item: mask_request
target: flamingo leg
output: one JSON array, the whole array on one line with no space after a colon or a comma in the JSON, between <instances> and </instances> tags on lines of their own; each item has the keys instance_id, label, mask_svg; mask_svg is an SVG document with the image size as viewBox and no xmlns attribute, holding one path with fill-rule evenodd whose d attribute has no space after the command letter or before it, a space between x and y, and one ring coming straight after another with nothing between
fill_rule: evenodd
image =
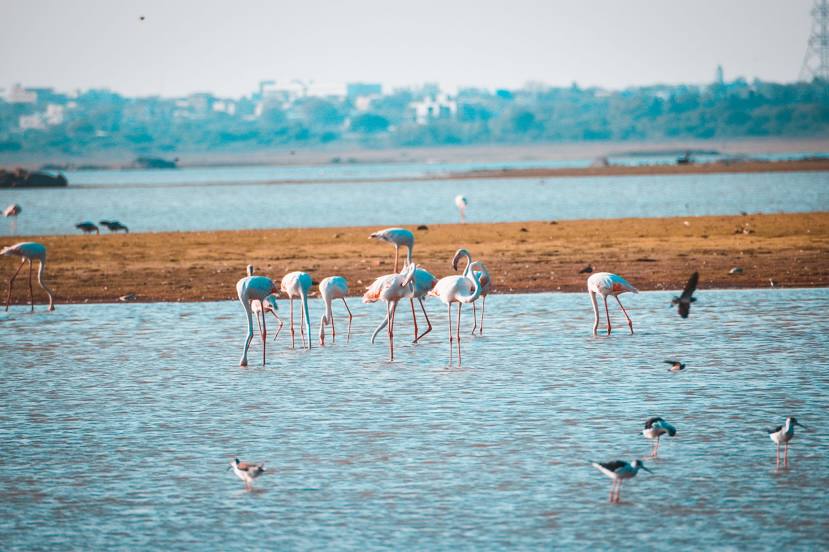
<instances>
[{"instance_id":1,"label":"flamingo leg","mask_svg":"<svg viewBox=\"0 0 829 552\"><path fill-rule=\"evenodd\" d=\"M628 323L630 330L631 334L633 334L634 333L632 320L629 316L626 310L621 303L618 297L619 296L614 296L618 303Z\"/></svg>"},{"instance_id":2,"label":"flamingo leg","mask_svg":"<svg viewBox=\"0 0 829 552\"><path fill-rule=\"evenodd\" d=\"M29 279L28 279L30 295L30 299L31 311L34 312L33 289L32 285L33 267L33 263L31 259L29 259Z\"/></svg>"},{"instance_id":3,"label":"flamingo leg","mask_svg":"<svg viewBox=\"0 0 829 552\"><path fill-rule=\"evenodd\" d=\"M458 366L461 367L461 338L460 334L461 316L461 311L462 303L458 301L458 306L456 334L457 339L458 361Z\"/></svg>"},{"instance_id":4,"label":"flamingo leg","mask_svg":"<svg viewBox=\"0 0 829 552\"><path fill-rule=\"evenodd\" d=\"M294 349L295 347L295 339L294 320L293 297L289 297L290 307L290 322L291 344L291 348Z\"/></svg>"},{"instance_id":5,"label":"flamingo leg","mask_svg":"<svg viewBox=\"0 0 829 552\"><path fill-rule=\"evenodd\" d=\"M249 302L242 300L243 307L245 308L248 326L247 334L242 357L240 360L240 366L248 366L247 356L248 350L253 337L253 332L252 317Z\"/></svg>"},{"instance_id":6,"label":"flamingo leg","mask_svg":"<svg viewBox=\"0 0 829 552\"><path fill-rule=\"evenodd\" d=\"M473 324L472 335L474 335L477 329L477 319L476 302L472 302L473 308Z\"/></svg>"},{"instance_id":7,"label":"flamingo leg","mask_svg":"<svg viewBox=\"0 0 829 552\"><path fill-rule=\"evenodd\" d=\"M432 330L432 326L428 317L422 298L418 298L421 308L427 322L427 328L421 335L417 337L416 341L422 338Z\"/></svg>"},{"instance_id":8,"label":"flamingo leg","mask_svg":"<svg viewBox=\"0 0 829 552\"><path fill-rule=\"evenodd\" d=\"M452 364L454 355L454 348L453 343L454 339L452 331L452 309L451 302L448 306L449 333L450 355L450 365Z\"/></svg>"},{"instance_id":9,"label":"flamingo leg","mask_svg":"<svg viewBox=\"0 0 829 552\"><path fill-rule=\"evenodd\" d=\"M331 312L331 320L330 320L332 332L332 344L335 343L335 335L336 337L333 309L332 307Z\"/></svg>"},{"instance_id":10,"label":"flamingo leg","mask_svg":"<svg viewBox=\"0 0 829 552\"><path fill-rule=\"evenodd\" d=\"M267 330L265 317L264 306L263 304L261 311L262 323L262 327L261 334L262 342L263 366L267 365L266 364L266 356ZM257 314L257 322L259 317L259 314Z\"/></svg>"},{"instance_id":11,"label":"flamingo leg","mask_svg":"<svg viewBox=\"0 0 829 552\"><path fill-rule=\"evenodd\" d=\"M394 335L393 331L394 319L394 312L396 308L396 301L390 301L387 305L387 311L388 323L387 330L389 342L390 361L394 361L394 348L393 339Z\"/></svg>"},{"instance_id":12,"label":"flamingo leg","mask_svg":"<svg viewBox=\"0 0 829 552\"><path fill-rule=\"evenodd\" d=\"M305 334L304 330L305 318L305 313L304 309L301 308L300 332L301 334L302 344L303 348L306 348ZM310 341L310 337L309 335L309 339Z\"/></svg>"},{"instance_id":13,"label":"flamingo leg","mask_svg":"<svg viewBox=\"0 0 829 552\"><path fill-rule=\"evenodd\" d=\"M414 337L413 343L417 343L418 339L418 329L416 315L414 306L414 302L413 298L410 298L410 303L412 312L414 327L414 333L415 339Z\"/></svg>"},{"instance_id":14,"label":"flamingo leg","mask_svg":"<svg viewBox=\"0 0 829 552\"><path fill-rule=\"evenodd\" d=\"M485 309L486 295L484 295L482 299L482 308L481 319L479 329L479 335L483 335L483 329L484 325L483 325Z\"/></svg>"},{"instance_id":15,"label":"flamingo leg","mask_svg":"<svg viewBox=\"0 0 829 552\"><path fill-rule=\"evenodd\" d=\"M12 294L12 289L13 283L16 277L22 268L26 261L25 257L19 266L17 270L12 276L9 281L9 285L5 310L8 311Z\"/></svg>"},{"instance_id":16,"label":"flamingo leg","mask_svg":"<svg viewBox=\"0 0 829 552\"><path fill-rule=\"evenodd\" d=\"M593 335L596 336L599 323L599 311L595 292L591 290L588 290L592 305L594 313Z\"/></svg>"},{"instance_id":17,"label":"flamingo leg","mask_svg":"<svg viewBox=\"0 0 829 552\"><path fill-rule=\"evenodd\" d=\"M606 310L607 324L607 335L611 335L611 324L609 315L609 311L607 303L607 296L603 296L604 301L604 305Z\"/></svg>"},{"instance_id":18,"label":"flamingo leg","mask_svg":"<svg viewBox=\"0 0 829 552\"><path fill-rule=\"evenodd\" d=\"M278 327L275 335L273 341L276 341L281 330L284 324L283 322L276 313L275 311L271 310L276 320L278 321L279 325Z\"/></svg>"},{"instance_id":19,"label":"flamingo leg","mask_svg":"<svg viewBox=\"0 0 829 552\"><path fill-rule=\"evenodd\" d=\"M347 343L350 341L351 327L353 316L345 300L345 298L341 298L342 301L348 313L349 317L348 329L347 334Z\"/></svg>"}]
</instances>

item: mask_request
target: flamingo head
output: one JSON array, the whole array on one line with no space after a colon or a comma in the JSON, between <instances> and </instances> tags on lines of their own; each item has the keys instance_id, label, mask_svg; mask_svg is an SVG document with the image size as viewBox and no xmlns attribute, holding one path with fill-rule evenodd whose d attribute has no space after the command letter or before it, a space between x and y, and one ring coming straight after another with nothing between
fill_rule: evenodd
<instances>
[{"instance_id":1,"label":"flamingo head","mask_svg":"<svg viewBox=\"0 0 829 552\"><path fill-rule=\"evenodd\" d=\"M415 263L410 263L404 270L401 274L404 278L400 285L402 287L406 287L411 286L412 281L414 277L416 269L417 268Z\"/></svg>"},{"instance_id":2,"label":"flamingo head","mask_svg":"<svg viewBox=\"0 0 829 552\"><path fill-rule=\"evenodd\" d=\"M467 259L471 260L471 256L469 252L465 248L461 248L456 251L452 261L453 270L457 270L459 261L462 257L466 257Z\"/></svg>"},{"instance_id":3,"label":"flamingo head","mask_svg":"<svg viewBox=\"0 0 829 552\"><path fill-rule=\"evenodd\" d=\"M269 309L275 312L278 312L278 307L276 295L273 293L265 297L264 301Z\"/></svg>"}]
</instances>

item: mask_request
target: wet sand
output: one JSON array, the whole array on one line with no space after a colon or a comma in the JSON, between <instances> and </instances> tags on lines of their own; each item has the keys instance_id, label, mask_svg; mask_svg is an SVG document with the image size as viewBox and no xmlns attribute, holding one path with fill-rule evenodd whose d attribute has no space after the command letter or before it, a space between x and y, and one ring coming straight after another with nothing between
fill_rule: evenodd
<instances>
[{"instance_id":1,"label":"wet sand","mask_svg":"<svg viewBox=\"0 0 829 552\"><path fill-rule=\"evenodd\" d=\"M824 213L567 221L553 223L546 221L512 223L432 225L426 230L416 230L415 261L440 277L451 274L451 258L458 247L466 247L493 272L495 293L584 291L586 275L578 272L590 263L596 270L621 273L641 290L680 289L692 271L700 270L700 288L768 288L771 279L777 287L829 287L829 211ZM246 264L253 263L260 273L278 279L291 270L309 271L316 282L329 275L341 274L349 280L352 294L358 295L374 278L392 271L393 247L366 238L376 227L231 231L57 236L22 238L3 242L34 240L48 245L47 283L54 289L57 303L112 302L133 293L136 301L201 301L235 299L235 282L244 275ZM15 283L14 303L29 301L25 268ZM18 264L13 258L1 258L0 275L3 287ZM35 300L42 303L46 297L35 283ZM742 274L728 274L733 266L743 268Z\"/></svg>"}]
</instances>

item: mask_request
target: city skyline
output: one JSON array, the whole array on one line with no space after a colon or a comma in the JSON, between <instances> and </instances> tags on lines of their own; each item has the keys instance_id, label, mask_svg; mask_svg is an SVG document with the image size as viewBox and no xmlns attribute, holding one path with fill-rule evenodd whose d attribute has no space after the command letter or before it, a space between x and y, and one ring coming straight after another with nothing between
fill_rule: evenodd
<instances>
[{"instance_id":1,"label":"city skyline","mask_svg":"<svg viewBox=\"0 0 829 552\"><path fill-rule=\"evenodd\" d=\"M155 1L138 2L133 9L95 0L68 3L40 0L23 4L0 4L0 18L11 21L38 21L38 28L48 29L48 36L28 41L29 25L14 25L0 37L0 88L8 89L17 82L29 87L53 87L60 90L106 88L125 95L175 97L204 91L221 97L240 97L256 90L260 81L272 79L281 84L294 80L341 85L350 82L378 82L387 90L433 82L450 91L463 87L519 88L532 81L555 87L572 84L613 89L659 84L702 84L714 81L717 65L724 66L727 81L738 77L778 82L796 81L804 53L811 21L811 0L785 2L735 0L723 6L709 0L697 2L695 11L681 4L655 5L636 0L622 6L608 0L577 4L562 2L541 5L528 1L518 2L506 13L488 4L456 2L448 6L429 0L406 8L368 0L343 6L248 2L232 10L223 2L178 2L171 6Z\"/></svg>"}]
</instances>

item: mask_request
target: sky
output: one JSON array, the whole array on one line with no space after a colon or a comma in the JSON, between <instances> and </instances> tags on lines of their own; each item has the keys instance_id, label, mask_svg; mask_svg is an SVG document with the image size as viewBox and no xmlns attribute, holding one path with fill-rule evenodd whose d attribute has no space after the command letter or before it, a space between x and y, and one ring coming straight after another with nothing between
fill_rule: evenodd
<instances>
[{"instance_id":1,"label":"sky","mask_svg":"<svg viewBox=\"0 0 829 552\"><path fill-rule=\"evenodd\" d=\"M811 0L423 0L406 2L395 0L271 0L0 0L0 88L21 82L24 86L50 86L66 91L96 87L109 88L128 95L179 96L194 92L211 92L221 96L237 97L255 91L260 80L283 82L299 79L319 83L379 82L388 88L434 82L451 89L463 86L515 88L531 81L564 86L572 84L613 88L660 83L703 83L713 81L716 66L721 63L729 80L739 76L781 82L797 80L811 26Z\"/></svg>"}]
</instances>

